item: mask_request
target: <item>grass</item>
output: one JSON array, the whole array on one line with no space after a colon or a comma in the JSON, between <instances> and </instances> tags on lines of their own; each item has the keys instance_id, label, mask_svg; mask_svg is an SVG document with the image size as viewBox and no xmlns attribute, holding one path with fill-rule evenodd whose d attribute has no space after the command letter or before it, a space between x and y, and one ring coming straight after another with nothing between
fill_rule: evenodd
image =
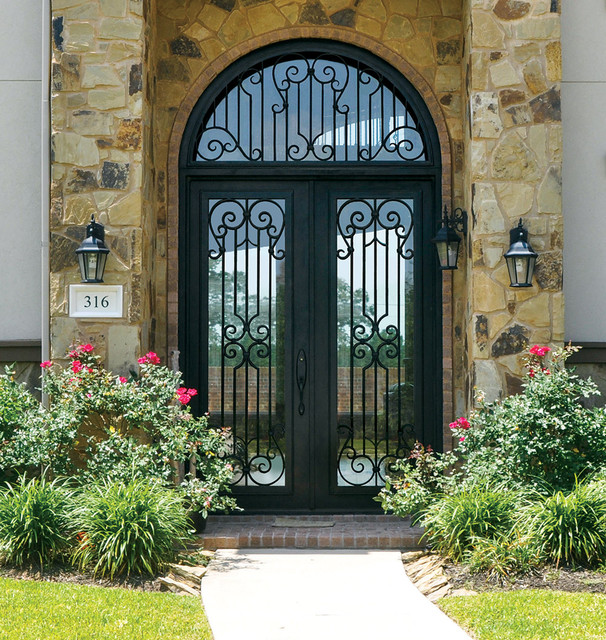
<instances>
[{"instance_id":1,"label":"grass","mask_svg":"<svg viewBox=\"0 0 606 640\"><path fill-rule=\"evenodd\" d=\"M519 591L484 593L474 596L448 598L440 601L440 607L461 626L469 632L478 640L572 640L603 640L606 636L606 595L600 594L558 592L544 590Z\"/></svg>"},{"instance_id":2,"label":"grass","mask_svg":"<svg viewBox=\"0 0 606 640\"><path fill-rule=\"evenodd\" d=\"M212 634L199 599L171 594L142 592L67 584L0 579L0 640L151 640L212 640Z\"/></svg>"}]
</instances>

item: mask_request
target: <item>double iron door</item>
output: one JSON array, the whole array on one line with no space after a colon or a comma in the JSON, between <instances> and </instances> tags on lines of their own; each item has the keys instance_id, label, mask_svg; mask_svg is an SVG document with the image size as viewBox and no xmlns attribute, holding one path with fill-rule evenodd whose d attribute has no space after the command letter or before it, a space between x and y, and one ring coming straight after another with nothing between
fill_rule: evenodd
<instances>
[{"instance_id":1,"label":"double iron door","mask_svg":"<svg viewBox=\"0 0 606 640\"><path fill-rule=\"evenodd\" d=\"M433 204L431 181L394 179L334 180L317 178L285 179L192 180L188 185L188 215L181 229L181 251L187 254L186 270L182 268L182 352L188 384L198 383L201 390L200 410L208 410L212 426L229 427L235 491L242 506L251 510L332 511L373 510L373 500L395 459L407 456L415 440L427 441L427 425L432 424L432 409L439 401L428 379L435 375L435 304L428 274L435 272L434 256L425 251L431 226L422 222Z\"/></svg>"}]
</instances>

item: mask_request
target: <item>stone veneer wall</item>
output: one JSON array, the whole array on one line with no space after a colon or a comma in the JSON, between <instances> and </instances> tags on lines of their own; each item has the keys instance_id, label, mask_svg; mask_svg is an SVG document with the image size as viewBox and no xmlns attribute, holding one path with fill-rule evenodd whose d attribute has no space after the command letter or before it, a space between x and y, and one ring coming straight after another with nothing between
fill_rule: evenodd
<instances>
[{"instance_id":1,"label":"stone veneer wall","mask_svg":"<svg viewBox=\"0 0 606 640\"><path fill-rule=\"evenodd\" d=\"M116 371L125 371L147 344L146 330L150 319L149 304L144 277L144 247L148 242L142 220L143 165L142 161L143 69L144 28L142 0L53 0L52 39L52 77L51 96L52 158L50 268L51 358L64 358L67 347L77 340L92 341L106 357L108 366ZM92 213L105 226L107 243L111 251L107 264L105 282L125 285L125 319L105 322L75 320L68 317L68 284L79 282L79 273L74 252L84 236L84 228Z\"/></svg>"},{"instance_id":2,"label":"stone veneer wall","mask_svg":"<svg viewBox=\"0 0 606 640\"><path fill-rule=\"evenodd\" d=\"M518 389L521 354L531 342L555 342L563 339L561 279L562 220L560 198L561 136L559 109L559 14L555 0L211 0L54 0L53 5L53 68L52 123L54 152L51 221L51 326L52 358L59 358L74 339L92 340L106 353L108 366L117 371L132 363L139 351L152 347L165 358L176 345L177 289L177 158L181 133L194 102L214 76L243 53L277 40L301 37L333 38L363 46L402 70L419 89L434 114L443 144L444 202L473 211L475 217L459 272L444 277L445 422L452 418L452 370L455 374L455 410L465 413L474 384L487 390L491 397ZM127 285L127 317L109 322L76 321L67 317L67 284L79 281L74 252L92 212L104 223L111 252L106 280ZM523 216L540 259L533 289L510 290L502 254L508 245L508 230Z\"/></svg>"},{"instance_id":3,"label":"stone veneer wall","mask_svg":"<svg viewBox=\"0 0 606 640\"><path fill-rule=\"evenodd\" d=\"M474 386L486 392L488 400L519 391L524 355L529 345L559 343L564 339L562 282L562 257L563 227L561 205L562 136L560 106L561 59L559 6L557 0L468 0L466 40L466 90L470 114L466 133L466 191L474 216L470 239L466 278L468 285L467 309L454 311L457 321L467 318L467 331L456 324L454 333L466 341L465 351L471 366L467 367L467 401L471 403ZM502 256L509 244L509 230L517 225L519 218L523 219L533 248L539 253L534 287L519 289L510 289L507 269ZM459 379L457 389L464 388Z\"/></svg>"}]
</instances>

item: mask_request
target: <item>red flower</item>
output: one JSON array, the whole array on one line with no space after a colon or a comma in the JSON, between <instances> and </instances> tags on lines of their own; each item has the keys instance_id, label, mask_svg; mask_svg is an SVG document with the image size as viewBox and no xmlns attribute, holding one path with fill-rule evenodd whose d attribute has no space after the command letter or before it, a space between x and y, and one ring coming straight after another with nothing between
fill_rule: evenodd
<instances>
[{"instance_id":1,"label":"red flower","mask_svg":"<svg viewBox=\"0 0 606 640\"><path fill-rule=\"evenodd\" d=\"M534 355L536 355L540 357L544 357L547 353L551 351L551 350L548 346L541 347L538 345L534 345L534 346L530 348L529 352Z\"/></svg>"},{"instance_id":2,"label":"red flower","mask_svg":"<svg viewBox=\"0 0 606 640\"><path fill-rule=\"evenodd\" d=\"M191 397L195 396L198 393L196 389L191 388L187 390L188 395Z\"/></svg>"},{"instance_id":3,"label":"red flower","mask_svg":"<svg viewBox=\"0 0 606 640\"><path fill-rule=\"evenodd\" d=\"M530 378L534 378L535 376L535 372L533 368L529 369L529 373L528 374Z\"/></svg>"},{"instance_id":4,"label":"red flower","mask_svg":"<svg viewBox=\"0 0 606 640\"><path fill-rule=\"evenodd\" d=\"M180 403L184 405L188 404L192 398L186 393L183 394L178 394L177 397Z\"/></svg>"},{"instance_id":5,"label":"red flower","mask_svg":"<svg viewBox=\"0 0 606 640\"><path fill-rule=\"evenodd\" d=\"M161 363L160 359L155 352L149 352L138 359L138 364L150 364L157 365Z\"/></svg>"},{"instance_id":6,"label":"red flower","mask_svg":"<svg viewBox=\"0 0 606 640\"><path fill-rule=\"evenodd\" d=\"M119 382L122 383L126 383L127 381L128 380L124 377L120 376L119 378Z\"/></svg>"},{"instance_id":7,"label":"red flower","mask_svg":"<svg viewBox=\"0 0 606 640\"><path fill-rule=\"evenodd\" d=\"M550 371L548 368L543 368L542 370L545 375L550 375L551 372Z\"/></svg>"},{"instance_id":8,"label":"red flower","mask_svg":"<svg viewBox=\"0 0 606 640\"><path fill-rule=\"evenodd\" d=\"M456 421L449 424L449 427L454 430L455 429L462 429L466 430L471 428L471 426L467 419L463 417L458 418Z\"/></svg>"},{"instance_id":9,"label":"red flower","mask_svg":"<svg viewBox=\"0 0 606 640\"><path fill-rule=\"evenodd\" d=\"M82 371L83 367L82 363L78 360L74 360L72 364L72 370L74 373L78 373Z\"/></svg>"},{"instance_id":10,"label":"red flower","mask_svg":"<svg viewBox=\"0 0 606 640\"><path fill-rule=\"evenodd\" d=\"M188 392L186 388L185 387L181 387L176 390L176 394L178 395L187 394Z\"/></svg>"},{"instance_id":11,"label":"red flower","mask_svg":"<svg viewBox=\"0 0 606 640\"><path fill-rule=\"evenodd\" d=\"M45 369L49 368L53 365L52 361L45 361L40 364L41 369L42 368Z\"/></svg>"},{"instance_id":12,"label":"red flower","mask_svg":"<svg viewBox=\"0 0 606 640\"><path fill-rule=\"evenodd\" d=\"M459 442L463 442L465 440L465 436L461 436L459 439Z\"/></svg>"},{"instance_id":13,"label":"red flower","mask_svg":"<svg viewBox=\"0 0 606 640\"><path fill-rule=\"evenodd\" d=\"M89 353L93 351L94 350L94 346L90 344L84 344L86 345L81 345L78 347L79 351Z\"/></svg>"},{"instance_id":14,"label":"red flower","mask_svg":"<svg viewBox=\"0 0 606 640\"><path fill-rule=\"evenodd\" d=\"M68 352L68 356L72 359L80 357L78 351L74 350Z\"/></svg>"}]
</instances>

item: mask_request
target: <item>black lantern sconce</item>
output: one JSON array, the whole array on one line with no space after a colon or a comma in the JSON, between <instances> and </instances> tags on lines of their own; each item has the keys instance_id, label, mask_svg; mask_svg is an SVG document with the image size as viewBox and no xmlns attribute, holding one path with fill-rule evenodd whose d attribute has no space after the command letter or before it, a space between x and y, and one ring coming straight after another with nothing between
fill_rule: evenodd
<instances>
[{"instance_id":1,"label":"black lantern sconce","mask_svg":"<svg viewBox=\"0 0 606 640\"><path fill-rule=\"evenodd\" d=\"M76 251L79 264L82 282L91 283L102 283L107 257L109 251L104 242L104 226L96 222L93 214L91 220L86 229L86 237Z\"/></svg>"},{"instance_id":2,"label":"black lantern sconce","mask_svg":"<svg viewBox=\"0 0 606 640\"><path fill-rule=\"evenodd\" d=\"M457 269L458 256L461 239L457 231L462 233L465 237L467 233L467 212L459 208L455 208L451 216L448 215L448 207L444 206L442 226L432 241L436 246L441 271L442 270L452 270Z\"/></svg>"},{"instance_id":3,"label":"black lantern sconce","mask_svg":"<svg viewBox=\"0 0 606 640\"><path fill-rule=\"evenodd\" d=\"M511 287L531 287L535 265L538 255L533 249L528 241L528 232L523 226L521 217L518 226L510 231L510 246L508 251L504 255L507 265L509 273Z\"/></svg>"}]
</instances>

